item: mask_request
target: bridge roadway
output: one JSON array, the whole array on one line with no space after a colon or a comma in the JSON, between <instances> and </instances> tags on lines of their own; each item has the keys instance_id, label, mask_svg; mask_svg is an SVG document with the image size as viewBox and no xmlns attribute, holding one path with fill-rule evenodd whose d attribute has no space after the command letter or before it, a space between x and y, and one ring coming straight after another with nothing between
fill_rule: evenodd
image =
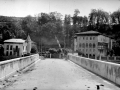
<instances>
[{"instance_id":1,"label":"bridge roadway","mask_svg":"<svg viewBox=\"0 0 120 90\"><path fill-rule=\"evenodd\" d=\"M86 70L79 66L68 60L68 61L57 59L47 59L39 61L34 65L30 69L18 76L17 81L12 84L4 89L5 90L120 90L120 88L113 84Z\"/></svg>"}]
</instances>

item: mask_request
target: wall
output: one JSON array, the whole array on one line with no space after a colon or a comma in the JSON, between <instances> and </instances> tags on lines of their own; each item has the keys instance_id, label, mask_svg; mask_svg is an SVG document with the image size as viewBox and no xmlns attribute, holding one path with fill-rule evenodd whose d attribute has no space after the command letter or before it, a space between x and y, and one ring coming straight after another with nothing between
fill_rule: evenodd
<instances>
[{"instance_id":1,"label":"wall","mask_svg":"<svg viewBox=\"0 0 120 90\"><path fill-rule=\"evenodd\" d=\"M30 56L18 58L5 61L0 62L0 80L3 80L7 78L11 75L13 74L17 71L19 71L23 69L33 63L39 59L39 55L37 54L35 54Z\"/></svg>"},{"instance_id":2,"label":"wall","mask_svg":"<svg viewBox=\"0 0 120 90\"><path fill-rule=\"evenodd\" d=\"M70 54L68 55L68 59L77 64L89 70L94 73L99 75L113 82L118 85L120 85L120 64L116 64L114 63L108 62L97 60L86 58L78 56L77 56Z\"/></svg>"}]
</instances>

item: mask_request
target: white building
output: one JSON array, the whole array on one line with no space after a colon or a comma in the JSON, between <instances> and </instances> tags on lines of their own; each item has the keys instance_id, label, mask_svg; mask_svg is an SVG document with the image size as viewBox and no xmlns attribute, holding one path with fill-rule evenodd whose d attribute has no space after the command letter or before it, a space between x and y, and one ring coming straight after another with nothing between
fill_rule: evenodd
<instances>
[{"instance_id":1,"label":"white building","mask_svg":"<svg viewBox=\"0 0 120 90\"><path fill-rule=\"evenodd\" d=\"M26 46L27 48L27 42L25 40L21 39L7 39L9 40L5 40L4 43L4 53L6 56L13 55L21 56L25 54L26 52L27 54Z\"/></svg>"}]
</instances>

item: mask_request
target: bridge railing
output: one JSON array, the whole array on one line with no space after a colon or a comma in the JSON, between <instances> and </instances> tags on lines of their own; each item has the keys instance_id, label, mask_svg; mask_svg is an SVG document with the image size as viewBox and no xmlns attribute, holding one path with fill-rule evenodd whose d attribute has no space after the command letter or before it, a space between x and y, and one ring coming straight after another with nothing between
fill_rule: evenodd
<instances>
[{"instance_id":1,"label":"bridge railing","mask_svg":"<svg viewBox=\"0 0 120 90\"><path fill-rule=\"evenodd\" d=\"M18 58L13 59L0 62L0 80L2 80L6 79L10 76L17 72L18 71L19 71L25 68L33 63L37 60L39 59L39 54L36 54L28 56L24 57Z\"/></svg>"},{"instance_id":2,"label":"bridge railing","mask_svg":"<svg viewBox=\"0 0 120 90\"><path fill-rule=\"evenodd\" d=\"M90 71L96 74L109 80L113 82L118 85L120 85L120 64L116 64L116 63L109 62L98 60L87 58L83 57L70 54L68 54L68 59L77 64Z\"/></svg>"}]
</instances>

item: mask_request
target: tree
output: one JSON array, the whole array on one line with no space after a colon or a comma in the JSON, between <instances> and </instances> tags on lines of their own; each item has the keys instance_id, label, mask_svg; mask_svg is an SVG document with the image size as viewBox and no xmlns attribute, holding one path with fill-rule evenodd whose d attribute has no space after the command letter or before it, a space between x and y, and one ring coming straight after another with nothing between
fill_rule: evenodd
<instances>
[{"instance_id":1,"label":"tree","mask_svg":"<svg viewBox=\"0 0 120 90\"><path fill-rule=\"evenodd\" d=\"M112 22L116 24L120 24L120 9L116 11L111 14Z\"/></svg>"},{"instance_id":2,"label":"tree","mask_svg":"<svg viewBox=\"0 0 120 90\"><path fill-rule=\"evenodd\" d=\"M37 47L33 46L31 49L31 53L37 53L38 52Z\"/></svg>"},{"instance_id":3,"label":"tree","mask_svg":"<svg viewBox=\"0 0 120 90\"><path fill-rule=\"evenodd\" d=\"M62 17L62 14L57 12L50 12L49 15L51 23L52 22L61 21Z\"/></svg>"},{"instance_id":4,"label":"tree","mask_svg":"<svg viewBox=\"0 0 120 90\"><path fill-rule=\"evenodd\" d=\"M89 24L92 28L90 29L97 30L100 32L106 32L106 25L109 24L110 17L108 13L102 10L98 9L99 10L93 9L92 9L90 14L89 15Z\"/></svg>"},{"instance_id":5,"label":"tree","mask_svg":"<svg viewBox=\"0 0 120 90\"><path fill-rule=\"evenodd\" d=\"M71 16L69 15L65 15L64 22L65 25L70 25L71 23Z\"/></svg>"},{"instance_id":6,"label":"tree","mask_svg":"<svg viewBox=\"0 0 120 90\"><path fill-rule=\"evenodd\" d=\"M63 41L62 38L63 40L62 26L62 20L61 19L62 15L60 13L56 12L50 12L49 14L45 13L41 13L38 17L38 22L37 20L39 27L39 36L42 37L40 38L45 40L42 40L42 43L47 44L54 43L55 39L55 36L60 39L61 43ZM47 42L50 41L51 40L51 42Z\"/></svg>"},{"instance_id":7,"label":"tree","mask_svg":"<svg viewBox=\"0 0 120 90\"><path fill-rule=\"evenodd\" d=\"M73 25L79 24L78 23L78 19L79 21L78 16L78 14L81 12L77 9L75 9L73 17L72 16L73 21Z\"/></svg>"},{"instance_id":8,"label":"tree","mask_svg":"<svg viewBox=\"0 0 120 90\"><path fill-rule=\"evenodd\" d=\"M120 9L116 11L115 11L111 14L112 22L112 28L111 33L114 35L112 35L120 44L120 36L119 38L120 34Z\"/></svg>"},{"instance_id":9,"label":"tree","mask_svg":"<svg viewBox=\"0 0 120 90\"><path fill-rule=\"evenodd\" d=\"M81 13L80 12L79 9L75 9L74 14L74 16L79 16L77 15Z\"/></svg>"},{"instance_id":10,"label":"tree","mask_svg":"<svg viewBox=\"0 0 120 90\"><path fill-rule=\"evenodd\" d=\"M73 24L73 30L72 31L73 35L76 33L78 33L79 24L78 26L79 22L79 16L77 15L81 12L77 9L75 9L74 14L72 18Z\"/></svg>"},{"instance_id":11,"label":"tree","mask_svg":"<svg viewBox=\"0 0 120 90\"><path fill-rule=\"evenodd\" d=\"M116 56L120 56L120 54L118 53L120 50L120 43L118 42L116 42L113 46L113 52L115 55Z\"/></svg>"},{"instance_id":12,"label":"tree","mask_svg":"<svg viewBox=\"0 0 120 90\"><path fill-rule=\"evenodd\" d=\"M42 16L38 17L38 24L42 26L44 24L49 22L50 20L50 19L49 15L45 13L41 13L41 15Z\"/></svg>"},{"instance_id":13,"label":"tree","mask_svg":"<svg viewBox=\"0 0 120 90\"><path fill-rule=\"evenodd\" d=\"M65 43L66 47L70 47L70 44L72 36L72 32L71 19L72 19L70 15L65 15L64 22L63 31L65 39Z\"/></svg>"},{"instance_id":14,"label":"tree","mask_svg":"<svg viewBox=\"0 0 120 90\"><path fill-rule=\"evenodd\" d=\"M16 37L17 29L15 23L16 23L16 19L15 21L12 17L0 16L0 21L1 23L0 28L0 32L2 33L3 39L2 37L2 42L7 39L9 39L15 37Z\"/></svg>"}]
</instances>

